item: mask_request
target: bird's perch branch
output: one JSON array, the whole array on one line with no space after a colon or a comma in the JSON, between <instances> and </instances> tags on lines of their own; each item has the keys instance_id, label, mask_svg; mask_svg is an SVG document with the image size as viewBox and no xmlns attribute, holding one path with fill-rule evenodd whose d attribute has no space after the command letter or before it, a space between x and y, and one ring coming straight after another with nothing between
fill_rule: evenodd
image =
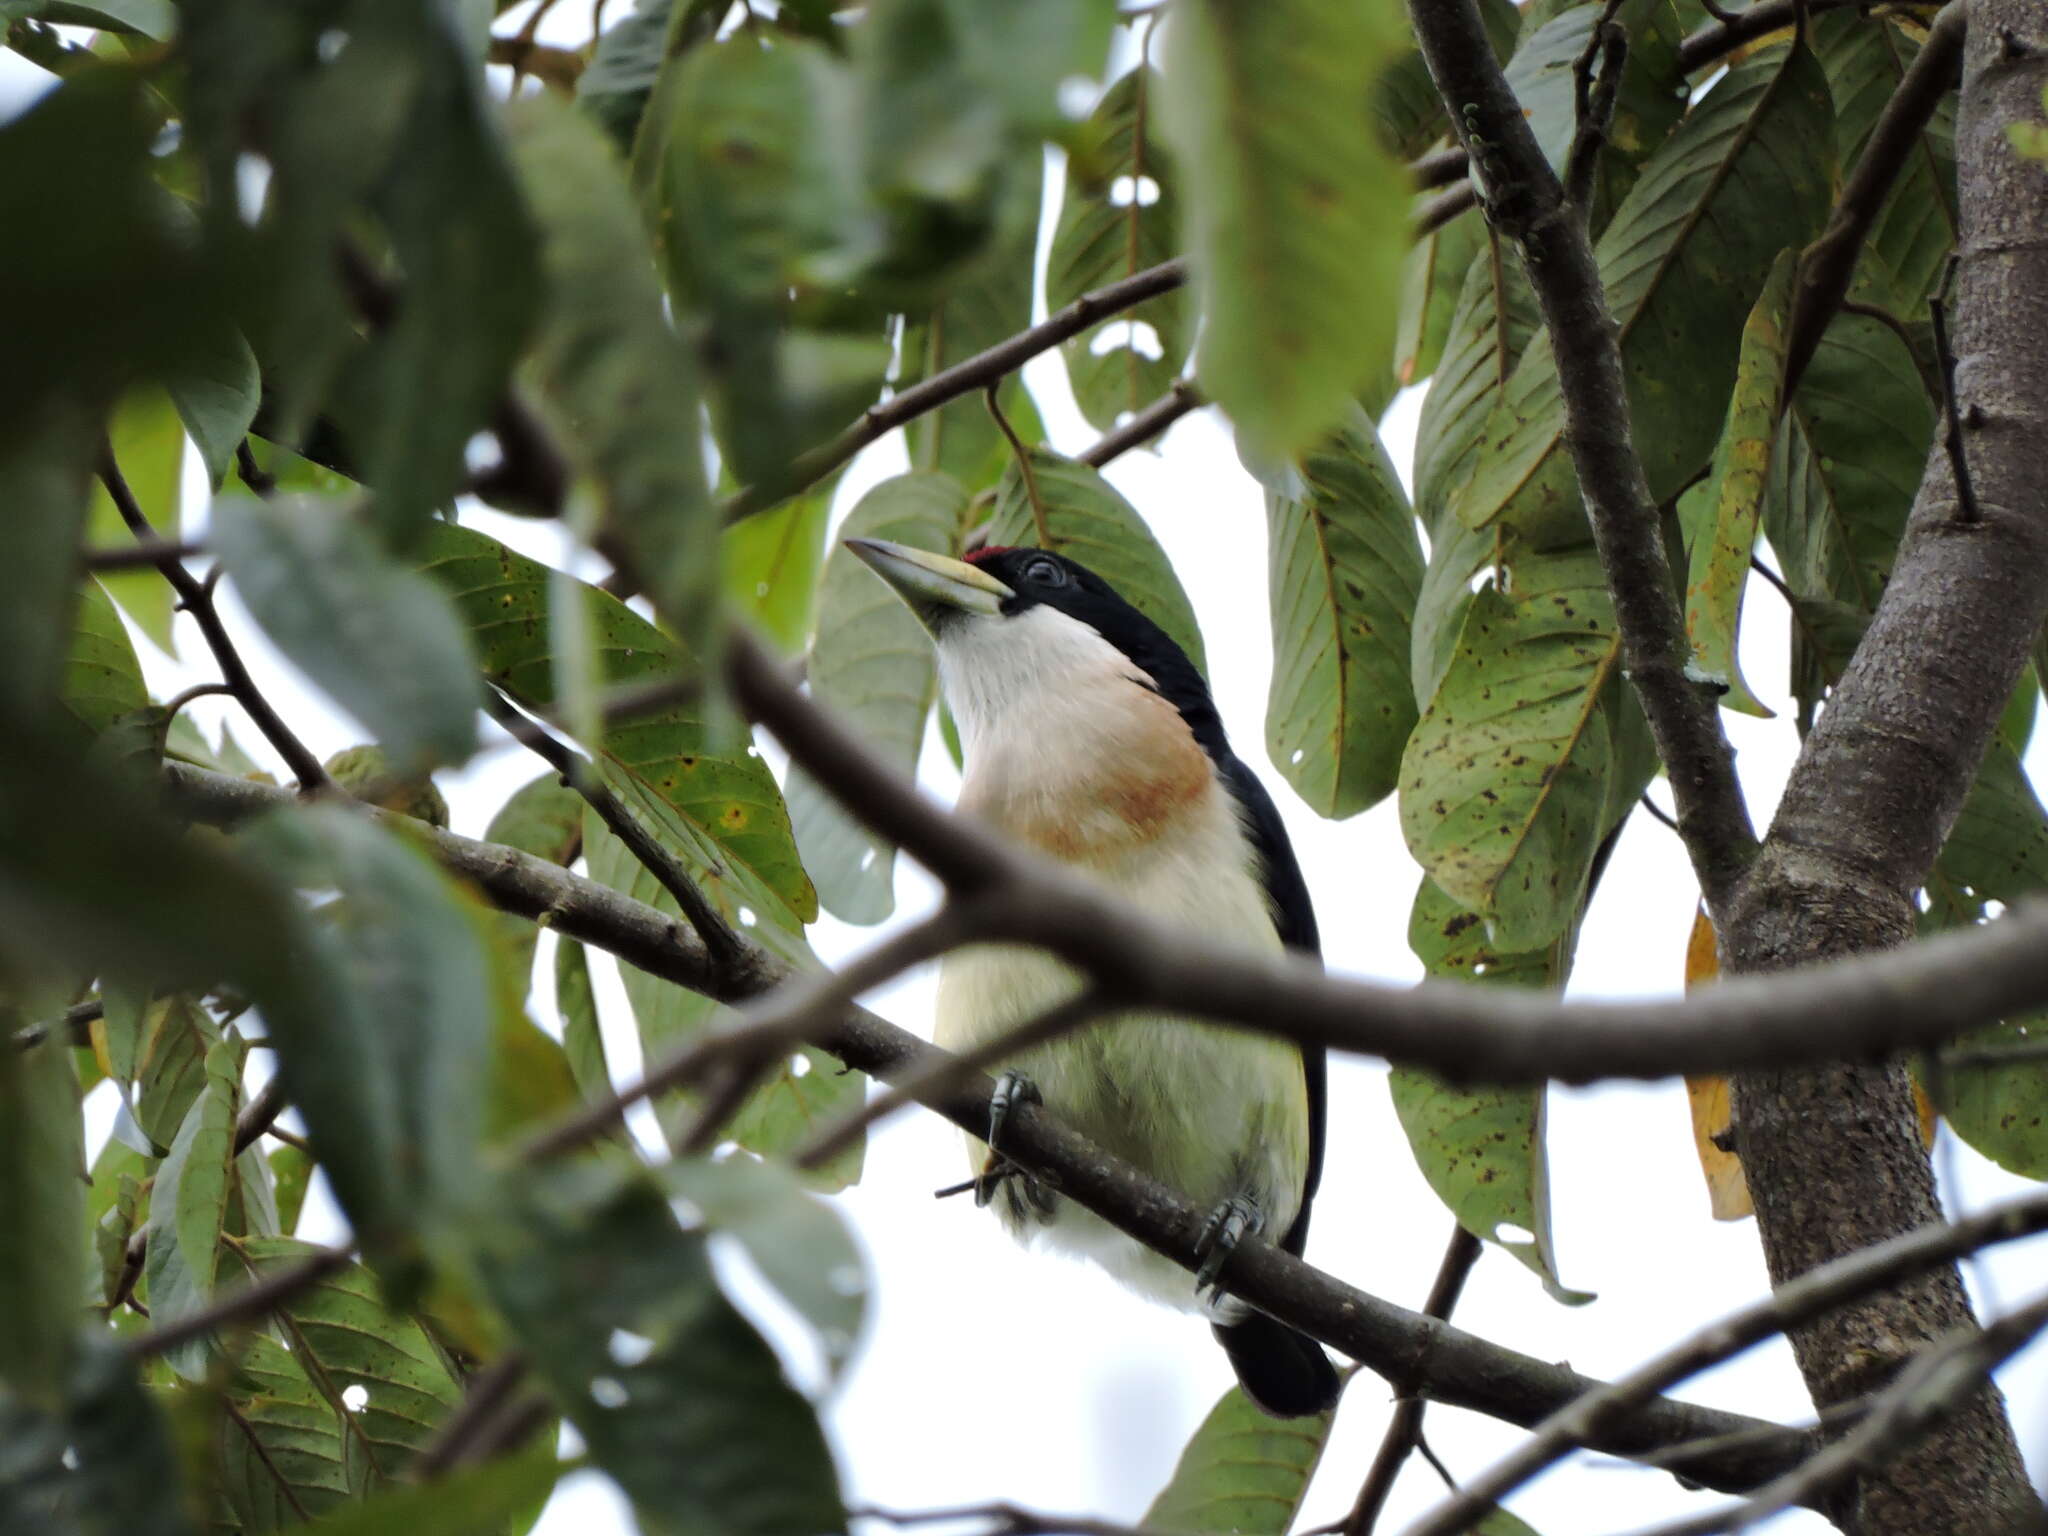
<instances>
[{"instance_id":1,"label":"bird's perch branch","mask_svg":"<svg viewBox=\"0 0 2048 1536\"><path fill-rule=\"evenodd\" d=\"M1489 218L1496 230L1519 243L1552 343L1565 414L1565 433L1616 614L1627 666L1672 785L1680 832L1711 910L1723 912L1757 847L1714 696L1685 675L1691 653L1661 534L1661 519L1631 437L1630 410L1615 329L1583 220L1574 213L1496 59L1473 0L1411 0L1411 19L1437 88L1477 161Z\"/></svg>"}]
</instances>

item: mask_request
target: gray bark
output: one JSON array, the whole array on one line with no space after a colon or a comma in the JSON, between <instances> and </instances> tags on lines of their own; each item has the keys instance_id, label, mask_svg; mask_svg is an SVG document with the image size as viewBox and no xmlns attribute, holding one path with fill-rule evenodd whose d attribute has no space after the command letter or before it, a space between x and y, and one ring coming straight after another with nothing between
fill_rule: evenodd
<instances>
[{"instance_id":1,"label":"gray bark","mask_svg":"<svg viewBox=\"0 0 2048 1536\"><path fill-rule=\"evenodd\" d=\"M2035 0L1973 0L1957 139L1961 225L1955 313L1956 387L1976 508L1959 507L1946 448L1937 440L1891 580L1866 639L1808 741L1762 852L1721 925L1729 969L1760 972L1907 942L1913 932L1914 898L1955 818L2048 606L2048 170L2015 156L2005 125L2039 116L2048 60L2048 12ZM1919 1141L1909 1079L1899 1064L1866 1063L1744 1076L1734 1091L1739 1143L1774 1283L1838 1256L1941 1218L1932 1173ZM1994 1388L1850 1490L1837 1517L1855 1532L1934 1536L2031 1528L2042 1516ZM1975 1322L1953 1265L1796 1331L1792 1343L1817 1406L1865 1393L1939 1335Z\"/></svg>"}]
</instances>

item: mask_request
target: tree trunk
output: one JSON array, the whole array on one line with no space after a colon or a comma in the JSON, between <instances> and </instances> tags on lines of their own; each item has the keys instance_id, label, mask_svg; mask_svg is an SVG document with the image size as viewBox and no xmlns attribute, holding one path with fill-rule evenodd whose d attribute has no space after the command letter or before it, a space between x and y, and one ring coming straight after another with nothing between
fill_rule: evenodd
<instances>
[{"instance_id":1,"label":"tree trunk","mask_svg":"<svg viewBox=\"0 0 2048 1536\"><path fill-rule=\"evenodd\" d=\"M2048 65L2048 10L2036 0L1972 0L1957 141L1961 229L1954 315L1955 387L1976 507L1961 507L1945 446L1937 440L1889 586L1866 638L1808 740L1761 855L1720 924L1729 969L1761 972L1908 941L1914 928L1914 898L1954 820L2048 606L2048 167L2019 159L2005 137L2009 122L2039 118ZM1735 1085L1739 1144L1774 1282L1941 1217L1930 1166L1919 1142L1909 1080L1901 1065L1871 1063L1748 1076ZM1940 1427L1844 1492L1836 1518L1864 1536L2002 1535L2041 1520L1998 1391L1989 1388ZM1874 1297L1794 1333L1795 1355L1817 1407L1840 1403L1879 1386L1928 1341L1975 1321L1953 1265L1908 1286Z\"/></svg>"}]
</instances>

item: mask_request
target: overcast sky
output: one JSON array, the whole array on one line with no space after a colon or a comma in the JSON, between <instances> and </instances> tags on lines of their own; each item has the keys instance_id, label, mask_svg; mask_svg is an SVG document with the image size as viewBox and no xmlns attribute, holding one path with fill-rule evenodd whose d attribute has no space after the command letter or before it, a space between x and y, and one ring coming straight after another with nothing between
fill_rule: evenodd
<instances>
[{"instance_id":1,"label":"overcast sky","mask_svg":"<svg viewBox=\"0 0 2048 1536\"><path fill-rule=\"evenodd\" d=\"M969 1201L930 1198L967 1171L958 1132L916 1111L892 1120L873 1138L862 1185L837 1200L867 1248L877 1280L866 1343L825 1412L850 1500L906 1509L1007 1498L1035 1508L1136 1519L1169 1475L1182 1444L1232 1378L1202 1321L1144 1304L1091 1267L1018 1249ZM1713 1223L1694 1160L1684 1090L1675 1083L1551 1091L1549 1133L1556 1248L1564 1282L1599 1296L1576 1310L1551 1301L1520 1263L1489 1249L1455 1316L1465 1329L1606 1378L1767 1289L1753 1222ZM1202 622L1215 694L1241 755L1260 771L1280 804L1316 902L1330 968L1387 981L1419 976L1404 935L1419 871L1403 846L1391 801L1342 824L1306 811L1265 759L1262 726L1270 666L1263 501L1213 410L1178 424L1158 454L1129 454L1108 471L1163 542ZM1411 1308L1424 1297L1452 1223L1405 1148L1377 1062L1333 1061L1329 1157L1307 1258L1350 1282ZM1639 814L1620 843L1585 928L1571 990L1583 996L1676 993L1696 890L1675 836ZM1510 1501L1544 1536L1624 1530L1706 1506L1668 1477L1581 1455ZM1354 1382L1300 1526L1338 1517L1354 1495L1390 1407L1379 1380ZM1778 1341L1687 1385L1682 1394L1727 1409L1792 1422L1809 1411L1788 1348ZM319 754L358 742L362 733L278 660L242 616L230 589L227 609L259 682ZM458 831L478 836L507 793L539 772L538 762L502 743L444 782ZM1790 723L1725 716L1755 817L1767 822L1796 748ZM1746 616L1742 669L1760 697L1777 707L1787 701L1785 610L1760 587ZM567 1479L538 1529L547 1536L595 1536L632 1527L630 1513L600 1477ZM1995 1313L2048 1282L2048 1245L2041 1240L1999 1249L1966 1272L1982 1309ZM2048 1469L2048 1353L2037 1343L2002 1374L2037 1483ZM1516 1443L1520 1432L1469 1413L1432 1408L1427 1438L1454 1471L1471 1474ZM1942 1132L1937 1160L1952 1213L1976 1208L2026 1187ZM1073 406L1056 353L1025 370L1056 447L1074 452L1095 438ZM209 677L203 644L187 629L177 663L134 636L158 697ZM802 1385L818 1385L817 1364L744 1273L733 1276ZM932 979L918 973L868 999L882 1015L928 1034ZM465 520L546 560L562 554L553 527L465 509ZM601 978L613 1072L630 1078L639 1064L621 991ZM839 493L836 516L904 462L895 439L857 460ZM1396 1532L1442 1491L1418 1460L1395 1492L1381 1529ZM1419 392L1408 391L1387 414L1382 435L1405 477ZM834 962L881 936L825 918L811 933L820 954ZM899 863L896 924L930 909L934 888L921 871ZM16 56L0 53L0 116L19 109L38 83ZM950 799L958 780L935 738L920 772L933 794ZM572 45L587 34L587 7L562 4L544 32ZM188 473L187 532L204 527L204 480ZM339 1236L331 1202L309 1207L307 1236ZM212 697L189 710L213 734L228 711ZM90 1105L96 1137L112 1119L109 1088ZM545 933L537 1010L551 1023ZM1775 1526L1786 1533L1827 1529L1802 1512ZM2027 758L2037 780L2048 759L2039 743ZM237 737L254 753L262 743L236 718Z\"/></svg>"}]
</instances>

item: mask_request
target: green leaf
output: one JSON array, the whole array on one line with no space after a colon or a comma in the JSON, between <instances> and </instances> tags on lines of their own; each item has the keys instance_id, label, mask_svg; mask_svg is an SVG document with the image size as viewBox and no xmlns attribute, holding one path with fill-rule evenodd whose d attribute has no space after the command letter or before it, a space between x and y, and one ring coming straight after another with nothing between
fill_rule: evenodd
<instances>
[{"instance_id":1,"label":"green leaf","mask_svg":"<svg viewBox=\"0 0 2048 1536\"><path fill-rule=\"evenodd\" d=\"M1395 1067L1388 1081L1397 1115L1425 1179L1466 1230L1506 1250L1538 1275L1552 1296L1571 1305L1592 1299L1566 1288L1558 1281L1550 1218L1543 1086L1458 1088L1419 1070ZM1527 986L1560 992L1570 968L1573 935L1569 932L1541 948L1511 953L1491 943L1481 914L1461 907L1425 876L1410 914L1408 941L1430 977L1462 979L1489 986Z\"/></svg>"},{"instance_id":2,"label":"green leaf","mask_svg":"<svg viewBox=\"0 0 2048 1536\"><path fill-rule=\"evenodd\" d=\"M1935 424L1934 413L1908 348L1888 326L1868 316L1844 313L1832 320L1780 424L1771 459L1763 522L1786 582L1801 596L1832 599L1868 613L1875 610L1922 476Z\"/></svg>"},{"instance_id":3,"label":"green leaf","mask_svg":"<svg viewBox=\"0 0 2048 1536\"><path fill-rule=\"evenodd\" d=\"M672 0L640 0L631 14L604 30L576 84L576 105L604 130L623 153L631 151L669 50ZM686 33L679 45L701 40ZM703 8L686 4L686 16Z\"/></svg>"},{"instance_id":4,"label":"green leaf","mask_svg":"<svg viewBox=\"0 0 2048 1536\"><path fill-rule=\"evenodd\" d=\"M390 756L392 771L402 777L464 760L475 747L478 699L475 658L445 596L422 577L392 562L346 506L312 498L270 501L224 497L214 505L211 540L250 611L284 652L378 738Z\"/></svg>"},{"instance_id":5,"label":"green leaf","mask_svg":"<svg viewBox=\"0 0 2048 1536\"><path fill-rule=\"evenodd\" d=\"M177 539L182 527L181 479L185 445L184 427L170 398L162 389L142 388L126 394L108 426L108 442L123 477L158 538ZM123 611L164 652L175 654L172 635L175 593L157 570L141 570L107 574L102 583ZM95 481L87 525L88 536L95 547L118 548L134 544L135 538L104 486Z\"/></svg>"},{"instance_id":6,"label":"green leaf","mask_svg":"<svg viewBox=\"0 0 2048 1536\"><path fill-rule=\"evenodd\" d=\"M205 338L205 346L192 349L165 382L184 428L204 461L213 489L220 490L234 464L236 447L246 437L262 401L262 382L258 361L241 331L226 327Z\"/></svg>"},{"instance_id":7,"label":"green leaf","mask_svg":"<svg viewBox=\"0 0 2048 1536\"><path fill-rule=\"evenodd\" d=\"M1404 170L1380 148L1372 123L1371 84L1406 36L1399 9L1383 0L1333 6L1314 0L1193 0L1177 9L1167 40L1163 124L1186 177L1188 224L1205 326L1198 373L1205 393L1223 407L1254 454L1286 458L1336 422L1355 390L1390 349L1392 317L1384 297L1399 287L1408 194Z\"/></svg>"},{"instance_id":8,"label":"green leaf","mask_svg":"<svg viewBox=\"0 0 2048 1536\"><path fill-rule=\"evenodd\" d=\"M483 838L486 842L508 846L558 865L569 866L581 855L584 800L551 770L528 782L510 796L490 821ZM493 924L500 948L507 957L507 973L518 980L517 999L523 1001L540 930L536 923L507 913L496 913Z\"/></svg>"},{"instance_id":9,"label":"green leaf","mask_svg":"<svg viewBox=\"0 0 2048 1536\"><path fill-rule=\"evenodd\" d=\"M7 1037L0 1058L0 1229L9 1235L0 1249L0 1393L10 1389L38 1408L55 1409L72 1355L74 1330L85 1280L82 1122L75 1071L67 1050L52 1042L22 1051L12 1041L23 1020L13 1008L0 1007L0 1033Z\"/></svg>"},{"instance_id":10,"label":"green leaf","mask_svg":"<svg viewBox=\"0 0 2048 1536\"><path fill-rule=\"evenodd\" d=\"M423 855L382 827L336 807L312 806L267 815L245 834L278 866L309 887L339 892L312 933L305 970L334 1006L314 1027L269 1018L288 1097L304 1116L314 1149L360 1241L396 1295L409 1301L424 1247L480 1197L478 1150L491 1081L496 1008L486 915Z\"/></svg>"},{"instance_id":11,"label":"green leaf","mask_svg":"<svg viewBox=\"0 0 2048 1536\"><path fill-rule=\"evenodd\" d=\"M1231 1388L1216 1403L1183 1450L1171 1480L1152 1503L1141 1522L1147 1529L1165 1532L1205 1533L1227 1531L1247 1536L1282 1536L1289 1530L1326 1446L1334 1415L1277 1420L1258 1411L1238 1388Z\"/></svg>"},{"instance_id":12,"label":"green leaf","mask_svg":"<svg viewBox=\"0 0 2048 1536\"><path fill-rule=\"evenodd\" d=\"M177 30L177 12L167 0L88 0L49 0L44 4L32 7L32 12L53 23L95 27L163 42L172 38Z\"/></svg>"},{"instance_id":13,"label":"green leaf","mask_svg":"<svg viewBox=\"0 0 2048 1536\"><path fill-rule=\"evenodd\" d=\"M936 688L936 666L930 639L913 614L840 544L826 558L809 673L811 696L829 705L858 730L868 745L907 776L914 774ZM878 839L801 769L791 769L786 788L799 848L826 908L845 921L874 924L893 911L894 845ZM958 482L942 474L918 471L883 481L860 500L840 530L841 536L885 539L945 554L957 554L968 511L968 497Z\"/></svg>"},{"instance_id":14,"label":"green leaf","mask_svg":"<svg viewBox=\"0 0 2048 1536\"><path fill-rule=\"evenodd\" d=\"M724 1130L723 1136L766 1158L790 1153L830 1122L853 1110L865 1096L864 1077L844 1070L835 1059L808 1045L778 1063ZM624 966L619 974L635 1017L644 1057L652 1062L680 1048L731 1016L718 1002ZM817 962L800 935L750 892L741 872L713 865L683 848L684 861L705 896L727 921L799 968L815 968ZM586 860L592 878L681 920L679 910L666 890L591 813L586 824ZM696 1096L677 1092L657 1102L657 1114L665 1136L677 1145L695 1119ZM835 1189L857 1181L864 1158L865 1139L810 1175L818 1188Z\"/></svg>"},{"instance_id":15,"label":"green leaf","mask_svg":"<svg viewBox=\"0 0 2048 1536\"><path fill-rule=\"evenodd\" d=\"M1866 240L1866 250L1876 255L1893 280L1899 313L1914 319L1924 316L1927 297L1935 291L1956 238L1954 139L1955 96L1945 95L1904 160ZM1872 19L1853 13L1830 13L1812 18L1812 43L1826 73L1836 109L1835 127L1840 164L1846 169L1860 157L1880 116L1920 49L1920 41L1897 19Z\"/></svg>"},{"instance_id":16,"label":"green leaf","mask_svg":"<svg viewBox=\"0 0 2048 1536\"><path fill-rule=\"evenodd\" d=\"M1068 154L1065 187L1046 277L1047 308L1056 312L1086 293L1172 259L1181 252L1179 174L1158 134L1155 112L1161 83L1155 71L1143 64L1115 81L1082 129L1083 142ZM1085 330L1061 345L1069 377L1081 413L1099 430L1112 428L1122 414L1138 411L1166 392L1181 372L1193 336L1193 313L1186 287L1156 297Z\"/></svg>"},{"instance_id":17,"label":"green leaf","mask_svg":"<svg viewBox=\"0 0 2048 1536\"><path fill-rule=\"evenodd\" d=\"M1816 231L1831 189L1833 162L1827 84L1809 51L1773 47L1733 68L1652 157L1596 246L1629 390L1633 429L1653 498L1673 497L1710 457L1732 387L1742 324L1778 250L1801 247ZM1537 336L1519 362L1489 420L1472 477L1457 494L1457 516L1470 527L1500 524L1541 550L1585 542L1588 533L1563 432L1563 406L1550 342L1546 334Z\"/></svg>"},{"instance_id":18,"label":"green leaf","mask_svg":"<svg viewBox=\"0 0 2048 1536\"><path fill-rule=\"evenodd\" d=\"M541 259L549 298L536 342L536 375L552 413L598 494L602 520L595 541L635 577L673 633L701 657L711 655L717 631L715 524L702 456L696 368L688 350L666 323L660 287L647 263L646 235L618 162L595 128L573 113L543 98L521 104L512 119L522 179L542 234Z\"/></svg>"},{"instance_id":19,"label":"green leaf","mask_svg":"<svg viewBox=\"0 0 2048 1536\"><path fill-rule=\"evenodd\" d=\"M816 917L816 894L801 866L779 790L767 768L750 750L727 754L697 708L681 703L636 714L605 732L600 752L609 767L664 803L694 837L707 841L804 922ZM556 701L548 568L514 553L494 540L454 525L436 524L421 541L422 569L451 592L490 679L524 705L547 711ZM604 684L612 690L702 674L700 662L616 599L582 583L571 583L585 605Z\"/></svg>"},{"instance_id":20,"label":"green leaf","mask_svg":"<svg viewBox=\"0 0 2048 1536\"><path fill-rule=\"evenodd\" d=\"M1267 493L1271 614L1275 659L1266 723L1268 757L1305 801L1325 817L1346 818L1379 801L1395 788L1401 753L1417 718L1409 684L1410 623L1424 563L1413 517L1398 478L1364 410L1354 407L1347 422L1302 457L1296 494Z\"/></svg>"},{"instance_id":21,"label":"green leaf","mask_svg":"<svg viewBox=\"0 0 2048 1536\"><path fill-rule=\"evenodd\" d=\"M832 504L839 479L836 475L771 510L752 515L725 529L721 539L723 585L726 598L764 635L785 653L800 651L810 633Z\"/></svg>"},{"instance_id":22,"label":"green leaf","mask_svg":"<svg viewBox=\"0 0 2048 1536\"><path fill-rule=\"evenodd\" d=\"M1724 687L1724 707L1766 719L1774 713L1756 698L1740 673L1736 642L1743 597L1747 586L1779 410L1796 252L1781 252L1744 328L1734 392L1705 493L1714 520L1692 540L1686 596L1686 622L1696 673Z\"/></svg>"},{"instance_id":23,"label":"green leaf","mask_svg":"<svg viewBox=\"0 0 2048 1536\"><path fill-rule=\"evenodd\" d=\"M281 1335L316 1391L339 1417L345 1435L356 1445L373 1484L397 1478L463 1400L462 1386L442 1352L419 1321L391 1310L366 1267L351 1265L291 1294L272 1314ZM252 1284L299 1264L320 1250L296 1239L275 1237L230 1242L230 1260Z\"/></svg>"},{"instance_id":24,"label":"green leaf","mask_svg":"<svg viewBox=\"0 0 2048 1536\"><path fill-rule=\"evenodd\" d=\"M65 704L83 716L72 695L84 680L77 676L77 655L89 617L73 612L77 551L85 528L94 435L87 412L53 400L12 444L0 443L0 505L9 508L9 557L0 573L0 706L41 709L62 681ZM109 604L101 622L127 643ZM116 715L147 701L126 695ZM87 582L87 597L106 603L96 584ZM69 670L64 659L68 627L73 660ZM130 647L128 672L135 671ZM133 693L142 693L137 677Z\"/></svg>"},{"instance_id":25,"label":"green leaf","mask_svg":"<svg viewBox=\"0 0 2048 1536\"><path fill-rule=\"evenodd\" d=\"M295 1231L315 1166L306 1152L291 1144L280 1144L269 1151L267 1160L271 1166L280 1233L287 1235Z\"/></svg>"},{"instance_id":26,"label":"green leaf","mask_svg":"<svg viewBox=\"0 0 2048 1536\"><path fill-rule=\"evenodd\" d=\"M2032 1180L2048 1179L2048 1063L2037 1058L1977 1066L1942 1066L1938 1072L1923 1072L1938 1109L1961 1140L2005 1169ZM1962 1036L1955 1044L1965 1050L2037 1049L2043 1036L2044 1021L2037 1016L2002 1023Z\"/></svg>"},{"instance_id":27,"label":"green leaf","mask_svg":"<svg viewBox=\"0 0 2048 1536\"><path fill-rule=\"evenodd\" d=\"M987 537L988 544L1040 547L1072 557L1096 572L1124 598L1163 629L1182 648L1198 668L1206 670L1202 640L1193 609L1158 542L1136 510L1093 468L1036 446L1003 475Z\"/></svg>"},{"instance_id":28,"label":"green leaf","mask_svg":"<svg viewBox=\"0 0 2048 1536\"><path fill-rule=\"evenodd\" d=\"M774 1353L718 1289L700 1234L681 1231L662 1192L643 1171L586 1164L547 1170L504 1189L478 1239L478 1264L484 1284L565 1416L575 1425L595 1462L617 1479L636 1505L647 1530L669 1536L772 1536L843 1529L845 1519L830 1454L811 1406L784 1381Z\"/></svg>"},{"instance_id":29,"label":"green leaf","mask_svg":"<svg viewBox=\"0 0 2048 1536\"><path fill-rule=\"evenodd\" d=\"M233 1409L219 1429L221 1490L245 1533L270 1533L303 1523L362 1496L369 1478L360 1440L347 1432L343 1415L316 1387L297 1357L268 1333L249 1335L234 1363L234 1377L225 1400Z\"/></svg>"},{"instance_id":30,"label":"green leaf","mask_svg":"<svg viewBox=\"0 0 2048 1536\"><path fill-rule=\"evenodd\" d=\"M0 1444L7 1452L0 1474L0 1530L36 1536L192 1536L194 1529L178 1455L152 1395L143 1388L135 1365L111 1338L90 1338L65 1383L62 1402L45 1404L13 1394L0 1382Z\"/></svg>"},{"instance_id":31,"label":"green leaf","mask_svg":"<svg viewBox=\"0 0 2048 1536\"><path fill-rule=\"evenodd\" d=\"M388 1536L397 1531L409 1536L507 1536L508 1532L525 1530L551 1493L562 1470L552 1444L537 1444L514 1454L451 1470L423 1486L393 1486L370 1495L364 1502L327 1513L317 1524L322 1536Z\"/></svg>"},{"instance_id":32,"label":"green leaf","mask_svg":"<svg viewBox=\"0 0 2048 1536\"><path fill-rule=\"evenodd\" d=\"M133 1080L135 1121L159 1150L169 1150L185 1122L190 1108L206 1085L208 1055L220 1041L220 1030L204 1007L190 996L172 994L143 1008L130 1053L113 1027L108 1030L112 1075Z\"/></svg>"},{"instance_id":33,"label":"green leaf","mask_svg":"<svg viewBox=\"0 0 2048 1536\"><path fill-rule=\"evenodd\" d=\"M206 1310L215 1293L222 1232L232 1185L233 1139L239 1101L240 1049L224 1041L212 1047L206 1058L206 1084L191 1106L169 1152L159 1168L152 1194L144 1272L152 1320L159 1325L175 1322ZM171 1352L166 1358L183 1375L194 1378L205 1371L209 1348L201 1339Z\"/></svg>"},{"instance_id":34,"label":"green leaf","mask_svg":"<svg viewBox=\"0 0 2048 1536\"><path fill-rule=\"evenodd\" d=\"M865 1259L836 1209L812 1195L789 1168L740 1154L722 1160L679 1158L655 1170L662 1185L693 1207L703 1225L736 1239L767 1283L812 1326L833 1376L844 1369L860 1336L871 1282Z\"/></svg>"},{"instance_id":35,"label":"green leaf","mask_svg":"<svg viewBox=\"0 0 2048 1536\"><path fill-rule=\"evenodd\" d=\"M587 1099L600 1099L612 1091L610 1072L585 950L579 942L564 938L558 940L555 959L555 1000L563 1025L563 1046L579 1090Z\"/></svg>"},{"instance_id":36,"label":"green leaf","mask_svg":"<svg viewBox=\"0 0 2048 1536\"><path fill-rule=\"evenodd\" d=\"M1407 746L1401 769L1400 819L1410 851L1450 897L1486 917L1493 942L1509 952L1545 945L1570 923L1598 840L1616 761L1612 713L1618 704L1620 643L1598 559L1585 552L1517 561L1505 586L1499 578L1472 596L1452 659Z\"/></svg>"},{"instance_id":37,"label":"green leaf","mask_svg":"<svg viewBox=\"0 0 2048 1536\"><path fill-rule=\"evenodd\" d=\"M114 721L148 707L149 700L134 647L106 591L96 581L88 580L78 591L71 617L70 648L60 692L61 704L94 735L104 732Z\"/></svg>"},{"instance_id":38,"label":"green leaf","mask_svg":"<svg viewBox=\"0 0 2048 1536\"><path fill-rule=\"evenodd\" d=\"M1637 178L1642 163L1666 139L1682 115L1687 97L1686 83L1676 55L1683 31L1671 0L1626 0L1609 17L1601 3L1578 4L1548 19L1520 42L1505 71L1553 171L1563 172L1577 125L1575 63L1586 52L1596 21L1613 20L1627 32L1628 46L1610 120L1596 168L1591 227L1596 238Z\"/></svg>"},{"instance_id":39,"label":"green leaf","mask_svg":"<svg viewBox=\"0 0 2048 1536\"><path fill-rule=\"evenodd\" d=\"M1422 236L1405 259L1394 346L1393 379L1400 387L1415 384L1434 374L1442 363L1468 273L1488 249L1489 233L1483 219L1458 217Z\"/></svg>"},{"instance_id":40,"label":"green leaf","mask_svg":"<svg viewBox=\"0 0 2048 1536\"><path fill-rule=\"evenodd\" d=\"M985 250L949 282L937 302L906 315L898 388L903 388L967 360L1032 324L1034 276L1043 174L1042 157L1031 170L1014 178L1014 189L998 210L997 227ZM906 429L911 468L949 473L974 495L995 483L1010 462L1009 450L983 398L971 393L913 421ZM1013 372L998 385L998 403L1014 430L1027 442L1044 437L1039 415L1020 372Z\"/></svg>"}]
</instances>

